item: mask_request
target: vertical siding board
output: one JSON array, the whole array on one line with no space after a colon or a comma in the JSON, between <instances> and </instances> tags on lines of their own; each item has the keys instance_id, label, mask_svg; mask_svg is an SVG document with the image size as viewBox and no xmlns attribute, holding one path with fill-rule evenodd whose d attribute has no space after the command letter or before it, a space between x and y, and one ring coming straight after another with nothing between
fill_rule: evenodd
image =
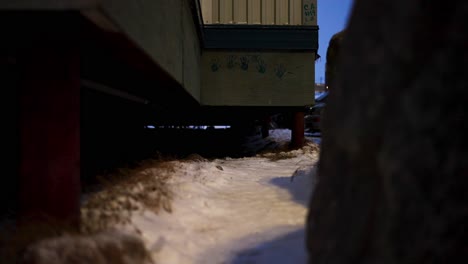
<instances>
[{"instance_id":1,"label":"vertical siding board","mask_svg":"<svg viewBox=\"0 0 468 264\"><path fill-rule=\"evenodd\" d=\"M221 0L212 0L212 22L213 24L217 24L221 22L220 19L220 10L219 1Z\"/></svg>"},{"instance_id":2,"label":"vertical siding board","mask_svg":"<svg viewBox=\"0 0 468 264\"><path fill-rule=\"evenodd\" d=\"M205 24L215 24L219 23L224 24L253 24L276 25L317 25L317 0L202 0L202 10Z\"/></svg>"},{"instance_id":3,"label":"vertical siding board","mask_svg":"<svg viewBox=\"0 0 468 264\"><path fill-rule=\"evenodd\" d=\"M289 11L288 13L289 7L289 0L276 0L275 5L276 14L275 17L275 23L278 25L288 25L289 23Z\"/></svg>"},{"instance_id":4,"label":"vertical siding board","mask_svg":"<svg viewBox=\"0 0 468 264\"><path fill-rule=\"evenodd\" d=\"M232 24L233 22L233 0L220 0L220 22L223 24Z\"/></svg>"},{"instance_id":5,"label":"vertical siding board","mask_svg":"<svg viewBox=\"0 0 468 264\"><path fill-rule=\"evenodd\" d=\"M248 0L248 23L251 24L260 24L262 23L261 18L261 0Z\"/></svg>"},{"instance_id":6,"label":"vertical siding board","mask_svg":"<svg viewBox=\"0 0 468 264\"><path fill-rule=\"evenodd\" d=\"M294 0L295 14L295 21L297 24L298 25L302 25L302 0Z\"/></svg>"},{"instance_id":7,"label":"vertical siding board","mask_svg":"<svg viewBox=\"0 0 468 264\"><path fill-rule=\"evenodd\" d=\"M280 12L279 13L280 2L279 0L275 0L274 3L273 14L274 12L274 25L279 24L280 18L279 16Z\"/></svg>"},{"instance_id":8,"label":"vertical siding board","mask_svg":"<svg viewBox=\"0 0 468 264\"><path fill-rule=\"evenodd\" d=\"M290 25L294 25L294 14L293 3L294 1L292 0L288 0L287 6L288 4L288 11L287 9L288 15L288 24Z\"/></svg>"},{"instance_id":9,"label":"vertical siding board","mask_svg":"<svg viewBox=\"0 0 468 264\"><path fill-rule=\"evenodd\" d=\"M234 19L235 23L242 24L247 24L247 13L248 9L247 2L249 0L234 0Z\"/></svg>"},{"instance_id":10,"label":"vertical siding board","mask_svg":"<svg viewBox=\"0 0 468 264\"><path fill-rule=\"evenodd\" d=\"M262 0L262 24L269 25L275 24L275 0Z\"/></svg>"},{"instance_id":11,"label":"vertical siding board","mask_svg":"<svg viewBox=\"0 0 468 264\"><path fill-rule=\"evenodd\" d=\"M289 20L290 25L302 25L302 0L290 0L289 7L289 11L290 17L289 15L290 22Z\"/></svg>"},{"instance_id":12,"label":"vertical siding board","mask_svg":"<svg viewBox=\"0 0 468 264\"><path fill-rule=\"evenodd\" d=\"M202 11L203 21L205 24L212 24L213 22L212 15L213 17L214 10L212 9L213 5L212 0L201 0L201 7ZM213 1L217 1L219 0L215 0Z\"/></svg>"}]
</instances>

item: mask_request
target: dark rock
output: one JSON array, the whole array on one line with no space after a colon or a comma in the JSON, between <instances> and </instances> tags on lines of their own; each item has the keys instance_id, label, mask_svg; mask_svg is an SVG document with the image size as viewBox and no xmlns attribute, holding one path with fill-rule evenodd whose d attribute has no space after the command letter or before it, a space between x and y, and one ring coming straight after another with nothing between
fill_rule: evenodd
<instances>
[{"instance_id":1,"label":"dark rock","mask_svg":"<svg viewBox=\"0 0 468 264\"><path fill-rule=\"evenodd\" d=\"M342 44L345 33L344 30L333 35L329 42L328 49L327 47L326 62L325 76L326 78L325 83L326 87L331 88L333 87L335 82L337 73L340 54Z\"/></svg>"},{"instance_id":2,"label":"dark rock","mask_svg":"<svg viewBox=\"0 0 468 264\"><path fill-rule=\"evenodd\" d=\"M445 2L414 0L356 0L343 44L336 85L330 92L323 122L324 129L318 175L318 184L311 201L307 224L307 244L310 264L357 263L468 263L468 110L468 0L454 0Z\"/></svg>"}]
</instances>

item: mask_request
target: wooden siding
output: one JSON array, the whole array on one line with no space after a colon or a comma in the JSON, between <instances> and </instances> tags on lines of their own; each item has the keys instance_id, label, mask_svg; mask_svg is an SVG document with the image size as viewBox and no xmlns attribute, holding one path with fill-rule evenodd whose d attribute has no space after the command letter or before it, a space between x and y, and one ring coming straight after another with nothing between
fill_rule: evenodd
<instances>
[{"instance_id":1,"label":"wooden siding","mask_svg":"<svg viewBox=\"0 0 468 264\"><path fill-rule=\"evenodd\" d=\"M202 85L201 104L212 106L301 106L313 104L314 100L315 60L315 52L268 52L256 53L252 52L206 51L202 56Z\"/></svg>"},{"instance_id":2,"label":"wooden siding","mask_svg":"<svg viewBox=\"0 0 468 264\"><path fill-rule=\"evenodd\" d=\"M252 24L275 25L317 25L317 0L201 0L202 7L203 19L205 24Z\"/></svg>"}]
</instances>

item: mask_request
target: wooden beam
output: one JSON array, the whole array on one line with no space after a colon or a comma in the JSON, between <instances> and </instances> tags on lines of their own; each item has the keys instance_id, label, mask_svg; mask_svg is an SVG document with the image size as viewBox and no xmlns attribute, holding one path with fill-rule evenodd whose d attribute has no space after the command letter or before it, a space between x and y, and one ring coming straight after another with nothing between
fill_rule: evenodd
<instances>
[{"instance_id":1,"label":"wooden beam","mask_svg":"<svg viewBox=\"0 0 468 264\"><path fill-rule=\"evenodd\" d=\"M78 225L80 212L79 200L80 194L80 100L79 47L72 41L64 41L64 35L51 35L47 38L37 40L33 48L22 52L23 75L20 85L20 201L20 214L22 219L59 222L66 224Z\"/></svg>"},{"instance_id":2,"label":"wooden beam","mask_svg":"<svg viewBox=\"0 0 468 264\"><path fill-rule=\"evenodd\" d=\"M205 49L237 49L274 50L299 50L318 51L318 26L273 26L251 25L205 25L204 30Z\"/></svg>"},{"instance_id":3,"label":"wooden beam","mask_svg":"<svg viewBox=\"0 0 468 264\"><path fill-rule=\"evenodd\" d=\"M293 120L291 136L291 147L294 148L301 148L304 144L305 140L304 133L304 112L295 112L293 116Z\"/></svg>"}]
</instances>

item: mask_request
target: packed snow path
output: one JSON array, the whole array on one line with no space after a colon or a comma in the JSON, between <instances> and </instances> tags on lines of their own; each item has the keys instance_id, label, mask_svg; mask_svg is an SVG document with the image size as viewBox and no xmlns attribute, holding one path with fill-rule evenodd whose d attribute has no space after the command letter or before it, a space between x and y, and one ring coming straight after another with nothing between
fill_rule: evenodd
<instances>
[{"instance_id":1,"label":"packed snow path","mask_svg":"<svg viewBox=\"0 0 468 264\"><path fill-rule=\"evenodd\" d=\"M267 154L250 158L205 160L200 157L189 160L179 160L167 162L164 166L171 168L169 177L165 181L172 194L171 201L171 212L160 210L156 211L137 203L138 210L131 213L131 225L141 236L155 263L160 264L215 264L228 263L237 264L306 263L304 227L308 204L315 176L315 167L318 157L318 149L315 143L310 142L300 150ZM144 170L152 177L160 177L163 173L160 167L150 167ZM128 190L136 195L143 193L145 183L140 182ZM280 131L273 134L280 143L290 139ZM108 203L98 202L99 205Z\"/></svg>"}]
</instances>

